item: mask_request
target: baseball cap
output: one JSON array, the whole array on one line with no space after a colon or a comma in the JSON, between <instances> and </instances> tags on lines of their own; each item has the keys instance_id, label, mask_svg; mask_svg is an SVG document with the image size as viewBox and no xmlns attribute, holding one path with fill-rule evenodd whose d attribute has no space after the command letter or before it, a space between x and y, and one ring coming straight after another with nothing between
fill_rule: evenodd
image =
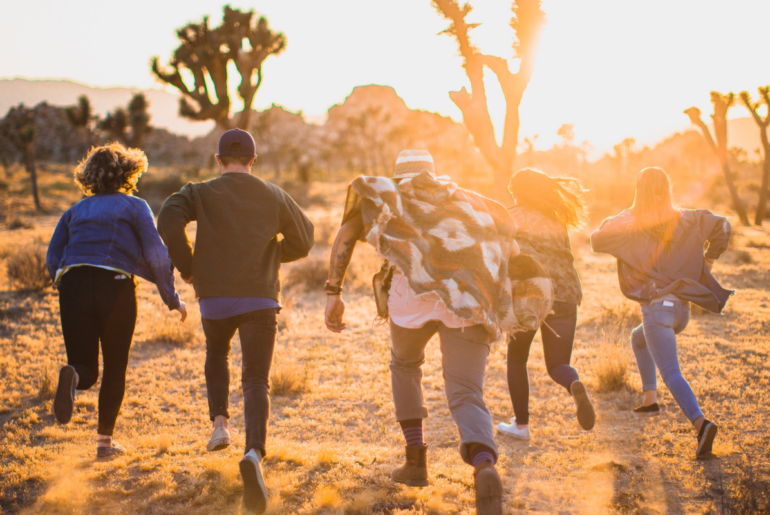
<instances>
[{"instance_id":1,"label":"baseball cap","mask_svg":"<svg viewBox=\"0 0 770 515\"><path fill-rule=\"evenodd\" d=\"M218 149L218 154L221 156L247 157L256 155L256 147L254 139L248 132L238 129L233 129L224 133L219 140Z\"/></svg>"}]
</instances>

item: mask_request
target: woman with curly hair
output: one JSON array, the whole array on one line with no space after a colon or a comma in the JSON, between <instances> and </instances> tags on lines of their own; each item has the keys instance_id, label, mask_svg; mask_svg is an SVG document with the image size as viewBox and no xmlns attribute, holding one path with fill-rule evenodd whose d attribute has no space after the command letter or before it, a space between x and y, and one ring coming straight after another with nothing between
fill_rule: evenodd
<instances>
[{"instance_id":1,"label":"woman with curly hair","mask_svg":"<svg viewBox=\"0 0 770 515\"><path fill-rule=\"evenodd\" d=\"M127 364L137 316L136 275L156 284L161 297L170 310L179 311L183 322L188 314L175 289L173 271L167 251L156 230L152 211L144 200L132 196L138 180L148 167L147 156L139 149L129 149L116 142L102 147L93 148L75 170L75 180L86 197L63 213L49 244L47 259L48 270L59 292L61 321L68 362L61 370L53 407L56 418L62 424L68 423L73 415L75 390L88 390L98 381L100 342L103 357L104 369L99 396L97 457L110 457L124 452L124 448L111 439L124 394Z\"/></svg>"},{"instance_id":2,"label":"woman with curly hair","mask_svg":"<svg viewBox=\"0 0 770 515\"><path fill-rule=\"evenodd\" d=\"M508 187L516 204L509 211L517 226L516 240L522 254L529 255L541 262L551 277L554 290L553 312L547 316L540 329L547 372L553 381L565 388L574 399L579 425L586 430L592 429L595 422L595 412L585 387L579 379L578 372L570 364L576 328L577 310L582 298L582 289L579 276L574 266L568 231L583 228L587 219L587 210L584 203L582 186L577 179L562 177L550 177L535 169L521 169L513 176ZM509 389L515 415L510 424L498 423L498 431L512 437L526 440L530 439L529 416L529 388L527 366L530 347L537 331L527 331L508 335L507 375Z\"/></svg>"}]
</instances>

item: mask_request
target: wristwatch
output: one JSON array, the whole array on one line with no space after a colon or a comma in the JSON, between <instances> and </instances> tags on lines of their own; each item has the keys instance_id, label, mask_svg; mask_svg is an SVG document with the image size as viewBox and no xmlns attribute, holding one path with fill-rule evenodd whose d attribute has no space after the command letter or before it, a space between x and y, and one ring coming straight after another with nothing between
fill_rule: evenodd
<instances>
[{"instance_id":1,"label":"wristwatch","mask_svg":"<svg viewBox=\"0 0 770 515\"><path fill-rule=\"evenodd\" d=\"M329 281L327 281L323 289L326 293L328 295L340 295L342 291L342 286L333 286L329 284Z\"/></svg>"}]
</instances>

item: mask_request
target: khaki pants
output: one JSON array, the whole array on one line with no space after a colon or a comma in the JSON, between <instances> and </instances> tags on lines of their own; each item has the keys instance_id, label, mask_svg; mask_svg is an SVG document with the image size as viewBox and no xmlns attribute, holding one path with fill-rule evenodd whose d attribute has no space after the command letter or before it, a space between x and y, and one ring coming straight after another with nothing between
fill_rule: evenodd
<instances>
[{"instance_id":1,"label":"khaki pants","mask_svg":"<svg viewBox=\"0 0 770 515\"><path fill-rule=\"evenodd\" d=\"M441 345L443 374L448 405L461 436L460 453L464 461L470 464L470 446L477 443L487 446L497 454L492 419L483 398L484 378L487 357L494 337L480 325L454 329L448 328L441 322L433 321L418 329L407 329L390 322L392 343L390 367L392 379L392 389L397 421L428 418L428 410L424 404L421 384L422 374L421 368L425 358L424 350L431 337L438 331Z\"/></svg>"}]
</instances>

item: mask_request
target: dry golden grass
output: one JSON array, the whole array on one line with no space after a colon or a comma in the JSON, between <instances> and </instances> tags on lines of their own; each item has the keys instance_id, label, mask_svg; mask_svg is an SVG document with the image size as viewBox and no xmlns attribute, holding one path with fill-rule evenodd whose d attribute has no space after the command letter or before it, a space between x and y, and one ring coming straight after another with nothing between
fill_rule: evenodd
<instances>
[{"instance_id":1,"label":"dry golden grass","mask_svg":"<svg viewBox=\"0 0 770 515\"><path fill-rule=\"evenodd\" d=\"M576 423L572 399L546 375L539 335L529 357L532 440L524 443L498 436L506 513L718 513L726 495L738 496L743 486L738 464L769 452L770 350L770 238L765 229L738 229L733 247L749 254L751 262L716 262L715 273L728 286L740 289L723 316L696 316L678 339L682 368L708 417L721 425L715 448L720 460L695 462L693 431L660 381L661 417L637 420L630 411L641 400L640 383L627 338L638 313L620 296L613 260L591 254L584 243L574 245L585 293L572 361L589 388L599 416L593 432L582 431ZM0 514L242 514L238 464L244 442L240 380L241 350L236 336L231 357L231 405L234 445L218 453L207 454L204 447L210 435L203 368L205 353L198 312L190 287L177 280L191 317L183 327L175 327L177 315L163 308L154 286L142 281L139 287L139 320L128 370L126 395L114 437L128 448L127 455L106 463L94 460L98 386L78 394L73 421L66 427L54 423L50 400L39 394L46 367L56 374L66 358L60 332L57 295L0 291ZM269 514L379 514L388 513L473 514L472 471L457 455L458 435L446 403L437 340L428 345L423 381L425 400L431 414L425 423L432 486L418 490L391 483L388 472L402 461L403 440L393 414L389 369L389 331L373 324L375 309L370 294L363 287L345 292L349 330L339 336L326 331L322 321L326 296L316 290L288 289L280 319L272 378L272 408L264 470L270 496ZM506 421L512 414L505 378L506 346L498 342L490 349L485 396L495 422ZM51 236L56 216L34 218L35 229L0 230L0 250L20 247ZM611 345L626 359L626 386L616 391L598 392L608 380L595 366ZM314 206L309 212L312 220L332 224L340 218L345 185L318 185L315 193L327 196L329 209ZM364 287L379 263L373 252L362 244L354 257ZM323 260L328 256L330 237L313 252ZM767 468L756 467L759 479L768 480ZM286 277L297 263L284 268Z\"/></svg>"},{"instance_id":2,"label":"dry golden grass","mask_svg":"<svg viewBox=\"0 0 770 515\"><path fill-rule=\"evenodd\" d=\"M50 286L52 282L46 266L46 248L37 244L31 244L20 248L8 256L6 260L7 277L10 283L10 287L15 290L39 292Z\"/></svg>"}]
</instances>

